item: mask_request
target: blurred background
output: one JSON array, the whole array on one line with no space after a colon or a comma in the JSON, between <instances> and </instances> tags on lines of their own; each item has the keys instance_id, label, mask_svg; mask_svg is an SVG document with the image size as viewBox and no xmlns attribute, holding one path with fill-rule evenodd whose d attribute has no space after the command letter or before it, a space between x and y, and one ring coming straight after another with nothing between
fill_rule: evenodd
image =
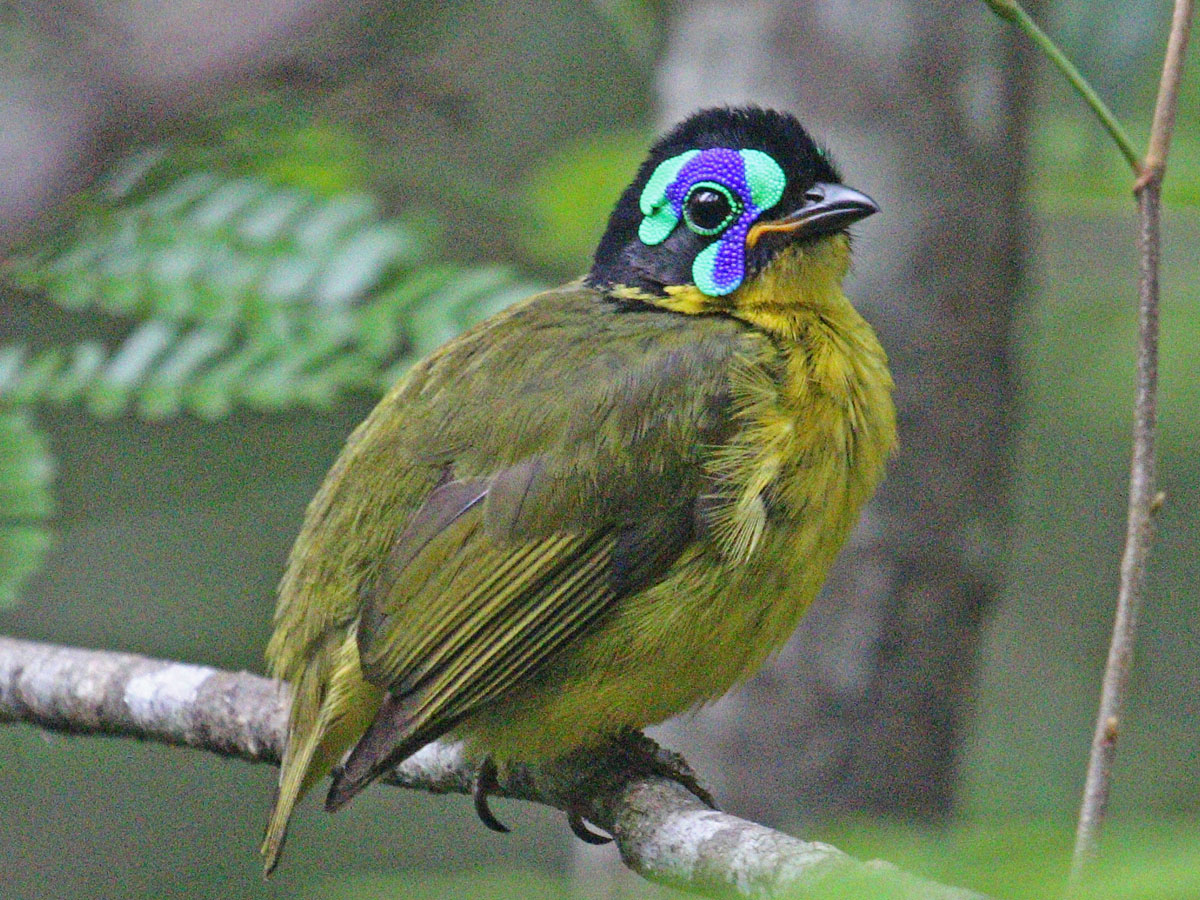
<instances>
[{"instance_id":1,"label":"blurred background","mask_svg":"<svg viewBox=\"0 0 1200 900\"><path fill-rule=\"evenodd\" d=\"M1131 415L1136 284L1135 219L1124 163L1080 102L983 3L785 4L781 2L321 2L317 0L25 2L0 8L0 599L0 633L261 672L276 582L305 506L349 431L403 368L468 324L537 288L580 275L615 200L658 130L705 104L751 100L792 110L829 146L848 183L876 197L885 212L859 227L850 292L881 333L899 380L903 448L824 595L785 652L740 692L654 732L690 758L729 811L1005 897L1047 896L1064 872L1116 593ZM12 725L0 730L0 897L644 897L651 889L620 874L613 848L582 849L554 811L498 801L509 837L483 830L466 800L375 788L335 818L306 803L296 818L280 872L263 883L256 852L275 770L127 740L66 738ZM1160 485L1165 492L1114 793L1105 897L1183 897L1200 895L1200 554L1200 257L1200 66L1192 53L1165 190ZM1047 0L1033 9L1143 145L1157 82L1169 3Z\"/></svg>"}]
</instances>

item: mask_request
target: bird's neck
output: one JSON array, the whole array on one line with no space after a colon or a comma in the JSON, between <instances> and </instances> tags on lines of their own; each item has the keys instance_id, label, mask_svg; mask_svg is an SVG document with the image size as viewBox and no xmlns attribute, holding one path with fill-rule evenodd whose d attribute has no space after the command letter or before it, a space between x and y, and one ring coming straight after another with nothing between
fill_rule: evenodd
<instances>
[{"instance_id":1,"label":"bird's neck","mask_svg":"<svg viewBox=\"0 0 1200 900\"><path fill-rule=\"evenodd\" d=\"M661 295L622 285L606 285L602 288L608 296L639 301L685 315L724 315L739 319L785 344L803 342L814 330L831 329L834 334L858 335L861 331L877 348L873 332L846 297L842 289L842 282L850 267L849 239L844 233L829 236L808 244L785 248L763 269L748 279L732 294L717 297L706 295L693 285L666 285Z\"/></svg>"},{"instance_id":2,"label":"bird's neck","mask_svg":"<svg viewBox=\"0 0 1200 900\"><path fill-rule=\"evenodd\" d=\"M811 470L788 488L796 510L823 503L832 510L840 505L827 501L843 492L849 522L874 488L895 442L895 413L892 399L893 383L884 351L874 331L842 292L841 281L848 267L848 241L843 236L783 252L749 284L735 292L732 314L770 336L780 363L774 368L775 405L763 421L782 423L781 434L795 458L841 460L847 469L830 464L824 471ZM843 452L828 454L834 446Z\"/></svg>"},{"instance_id":3,"label":"bird's neck","mask_svg":"<svg viewBox=\"0 0 1200 900\"><path fill-rule=\"evenodd\" d=\"M837 332L855 333L867 325L843 293L842 282L849 268L849 241L845 235L837 235L809 245L788 248L780 252L768 266L730 296L730 314L784 342L795 342L810 332L813 326L824 323Z\"/></svg>"}]
</instances>

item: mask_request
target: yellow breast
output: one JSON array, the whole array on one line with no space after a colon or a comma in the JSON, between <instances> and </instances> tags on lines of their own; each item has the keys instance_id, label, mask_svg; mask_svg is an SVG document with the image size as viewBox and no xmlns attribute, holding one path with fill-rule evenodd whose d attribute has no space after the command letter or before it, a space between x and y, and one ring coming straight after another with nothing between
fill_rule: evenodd
<instances>
[{"instance_id":1,"label":"yellow breast","mask_svg":"<svg viewBox=\"0 0 1200 900\"><path fill-rule=\"evenodd\" d=\"M743 424L734 440L716 454L711 467L726 501L716 527L719 544L734 560L750 560L772 521L794 538L799 552L814 552L832 540L835 553L881 478L885 461L895 444L896 430L891 378L885 354L870 326L847 300L840 287L846 257L844 238L786 255L734 297L735 313L762 331L761 352L734 371L732 382L736 418Z\"/></svg>"},{"instance_id":2,"label":"yellow breast","mask_svg":"<svg viewBox=\"0 0 1200 900\"><path fill-rule=\"evenodd\" d=\"M788 639L816 593L882 473L884 461L895 443L895 416L885 355L871 329L841 293L845 244L834 239L828 248L782 260L723 302L760 332L755 348L731 374L736 430L732 439L714 452L707 467L713 489L705 503L711 532L686 550L664 580L622 602L606 625L586 639L551 688L514 698L500 710L479 713L464 733L478 750L502 759L553 756L626 727L640 727L720 695L751 673ZM683 292L676 291L669 303L686 303Z\"/></svg>"}]
</instances>

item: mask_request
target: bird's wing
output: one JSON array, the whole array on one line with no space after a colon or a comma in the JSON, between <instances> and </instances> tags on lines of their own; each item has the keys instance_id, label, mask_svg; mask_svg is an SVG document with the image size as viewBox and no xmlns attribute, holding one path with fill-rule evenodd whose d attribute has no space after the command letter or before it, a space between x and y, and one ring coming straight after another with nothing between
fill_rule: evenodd
<instances>
[{"instance_id":1,"label":"bird's wing","mask_svg":"<svg viewBox=\"0 0 1200 900\"><path fill-rule=\"evenodd\" d=\"M694 505L685 501L645 514L644 520L512 540L489 533L489 506L508 493L525 493L531 472L507 470L492 478L450 482L435 490L398 540L365 600L358 632L361 667L367 679L395 694L420 698L420 705L451 721L501 693L565 642L585 631L612 601L659 579L693 537Z\"/></svg>"},{"instance_id":2,"label":"bird's wing","mask_svg":"<svg viewBox=\"0 0 1200 900\"><path fill-rule=\"evenodd\" d=\"M692 538L691 507L657 516L653 525L600 528L514 542L498 542L486 537L485 498L477 499L481 484L454 481L438 489L397 545L365 607L359 630L361 661L366 678L389 689L379 714L348 759L330 793L330 806L337 808L380 773L446 731L473 710L497 698L570 643L589 631L618 598L661 576ZM430 540L425 521L455 517Z\"/></svg>"},{"instance_id":3,"label":"bird's wing","mask_svg":"<svg viewBox=\"0 0 1200 900\"><path fill-rule=\"evenodd\" d=\"M431 491L399 533L384 564L363 593L357 634L363 674L388 692L380 712L349 758L330 793L328 804L336 809L382 772L522 680L592 628L619 599L661 578L696 534L696 502L704 488L704 455L727 436L730 425L728 370L743 347L740 325L690 322L677 316L607 310L598 324L594 307L572 328L570 311L556 310L559 348L575 365L545 358L549 372L504 356L521 348L505 348L506 335L523 334L524 355L537 354L527 328L500 331L479 348L450 348L446 362L475 385L462 385L437 416L419 415L421 422L439 421L437 440L419 439L421 447L459 447L447 470L453 475ZM488 370L515 374L503 392L476 376ZM495 427L480 431L474 419L487 413ZM493 365L480 365L476 353L492 354ZM554 394L536 398L539 388Z\"/></svg>"}]
</instances>

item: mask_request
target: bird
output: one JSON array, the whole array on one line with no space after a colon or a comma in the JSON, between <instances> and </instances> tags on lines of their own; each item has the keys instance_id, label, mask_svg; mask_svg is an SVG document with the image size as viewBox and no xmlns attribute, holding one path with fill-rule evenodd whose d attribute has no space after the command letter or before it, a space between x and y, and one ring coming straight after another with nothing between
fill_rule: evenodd
<instances>
[{"instance_id":1,"label":"bird","mask_svg":"<svg viewBox=\"0 0 1200 900\"><path fill-rule=\"evenodd\" d=\"M869 196L844 184L829 154L792 114L753 106L700 109L660 137L615 205L586 276L516 303L451 340L409 369L351 435L308 508L280 583L267 658L271 675L290 684L292 696L277 792L261 849L267 874L277 865L295 803L332 772L325 808L335 811L391 768L436 739L459 739L480 771L475 806L486 825L504 829L486 807L498 766L545 761L594 747L720 696L750 675L790 637L879 482L897 439L892 377L877 335L841 289L850 264L849 226L879 211Z\"/></svg>"}]
</instances>

